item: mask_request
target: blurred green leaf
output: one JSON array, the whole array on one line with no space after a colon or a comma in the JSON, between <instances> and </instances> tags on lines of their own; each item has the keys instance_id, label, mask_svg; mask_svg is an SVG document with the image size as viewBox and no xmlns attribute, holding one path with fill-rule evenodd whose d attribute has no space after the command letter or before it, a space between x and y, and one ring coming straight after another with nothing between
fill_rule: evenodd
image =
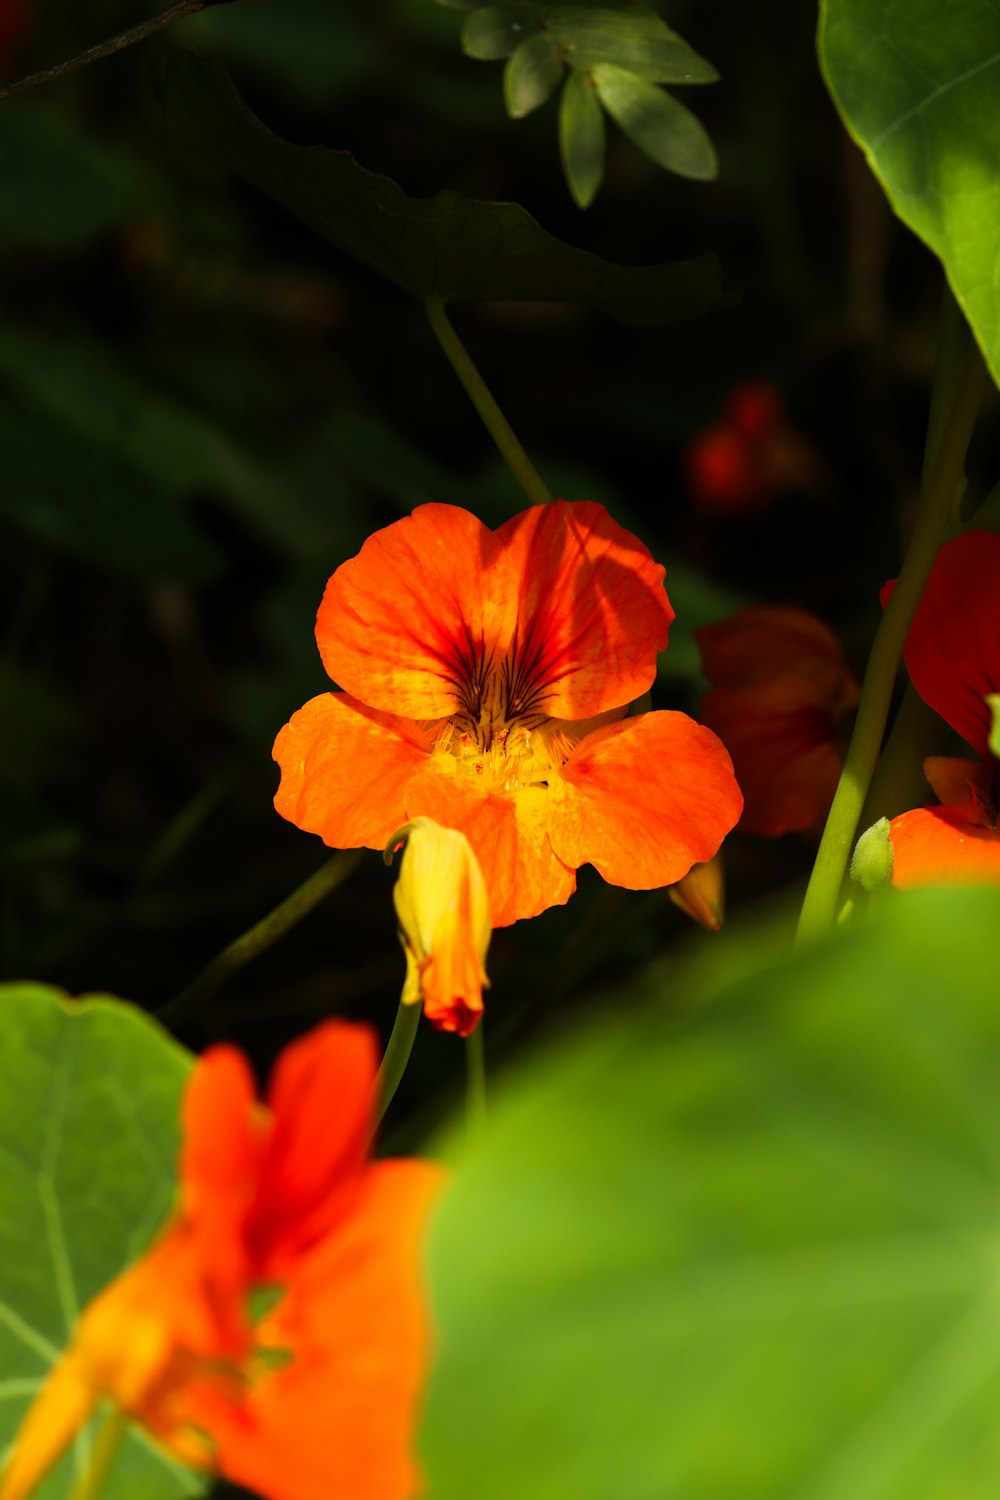
<instances>
[{"instance_id":1,"label":"blurred green leaf","mask_svg":"<svg viewBox=\"0 0 1000 1500\"><path fill-rule=\"evenodd\" d=\"M42 860L68 858L78 851L82 843L82 832L78 827L45 807L21 790L12 790L9 784L0 784L0 868L9 868Z\"/></svg>"},{"instance_id":2,"label":"blurred green leaf","mask_svg":"<svg viewBox=\"0 0 1000 1500\"><path fill-rule=\"evenodd\" d=\"M160 508L157 519L163 533L163 567L155 568L155 547L141 537L144 514L156 504L146 499L146 484L179 499L198 493L215 494L287 553L310 558L331 536L327 517L304 506L262 458L247 451L212 417L163 389L107 346L79 331L62 330L58 335L0 320L0 374L68 430L52 455L39 454L37 435L31 431L22 443L12 434L12 454L26 466L35 454L41 470L36 506L23 514L15 492L5 485L0 507L56 544L93 557L80 523L91 508L98 519L106 513L105 538L120 566L137 571L165 571L168 562L184 576L201 576L215 565L216 555L179 513ZM82 495L71 495L66 473L72 436L87 443ZM109 533L127 508L119 556ZM117 475L105 501L100 498L100 483L109 473ZM142 489L121 468L121 459L142 481ZM53 485L62 485L57 499Z\"/></svg>"},{"instance_id":3,"label":"blurred green leaf","mask_svg":"<svg viewBox=\"0 0 1000 1500\"><path fill-rule=\"evenodd\" d=\"M590 78L585 73L571 73L564 85L561 98L559 130L561 158L566 179L572 195L579 207L586 208L593 200L603 176L605 158L606 136L603 114Z\"/></svg>"},{"instance_id":4,"label":"blurred green leaf","mask_svg":"<svg viewBox=\"0 0 1000 1500\"><path fill-rule=\"evenodd\" d=\"M379 59L373 31L362 26L349 6L319 0L247 0L240 0L239 6L217 5L184 23L175 34L179 42L239 64L267 78L283 90L290 90L296 99L319 108L329 107L346 93L357 88Z\"/></svg>"},{"instance_id":5,"label":"blurred green leaf","mask_svg":"<svg viewBox=\"0 0 1000 1500\"><path fill-rule=\"evenodd\" d=\"M155 475L146 473L108 446L99 446L60 420L7 399L0 401L0 518L55 551L82 558L112 572L151 577L175 577L187 582L202 582L221 569L222 555L180 508Z\"/></svg>"},{"instance_id":6,"label":"blurred green leaf","mask_svg":"<svg viewBox=\"0 0 1000 1500\"><path fill-rule=\"evenodd\" d=\"M462 35L462 46L467 55L482 60L493 60L508 57L519 47L527 31L533 27L539 7L522 3L512 3L507 5L485 6L472 12L463 26Z\"/></svg>"},{"instance_id":7,"label":"blurred green leaf","mask_svg":"<svg viewBox=\"0 0 1000 1500\"><path fill-rule=\"evenodd\" d=\"M0 783L24 793L42 785L62 759L73 753L78 737L78 727L74 710L55 686L38 673L14 662L0 660L0 723L5 727L0 742Z\"/></svg>"},{"instance_id":8,"label":"blurred green leaf","mask_svg":"<svg viewBox=\"0 0 1000 1500\"><path fill-rule=\"evenodd\" d=\"M631 5L626 9L557 5L551 7L545 18L547 30L563 50L566 63L575 70L588 72L605 63L614 64L652 82L679 83L709 83L717 80L718 73L656 14L639 5Z\"/></svg>"},{"instance_id":9,"label":"blurred green leaf","mask_svg":"<svg viewBox=\"0 0 1000 1500\"><path fill-rule=\"evenodd\" d=\"M698 179L710 179L717 175L718 163L710 138L695 117L673 97L657 86L616 65L605 63L593 69L593 79L602 102L609 113L626 135L657 164L682 176Z\"/></svg>"},{"instance_id":10,"label":"blurred green leaf","mask_svg":"<svg viewBox=\"0 0 1000 1500\"><path fill-rule=\"evenodd\" d=\"M1000 892L955 889L896 894L882 918L790 954L790 923L717 942L684 967L659 965L630 1005L617 987L582 1034L560 1038L495 1092L487 1134L470 1151L452 1143L460 1165L433 1232L430 1257L438 1356L429 1389L422 1446L434 1500L665 1500L770 1500L791 1495L818 1500L993 1500L1000 1461L1000 1299L996 1267L1000 1230L1000 1017L994 976Z\"/></svg>"},{"instance_id":11,"label":"blurred green leaf","mask_svg":"<svg viewBox=\"0 0 1000 1500\"><path fill-rule=\"evenodd\" d=\"M230 169L265 192L337 246L413 295L451 300L562 300L588 303L626 322L654 324L697 315L719 297L718 265L710 259L639 268L622 267L562 243L545 232L519 205L477 202L450 191L430 200L410 199L391 179L363 170L348 153L293 145L272 134L248 111L222 68L188 54L174 59L166 76L166 107L174 138L202 161Z\"/></svg>"},{"instance_id":12,"label":"blurred green leaf","mask_svg":"<svg viewBox=\"0 0 1000 1500\"><path fill-rule=\"evenodd\" d=\"M503 85L506 110L512 118L522 118L544 103L550 96L562 77L563 65L553 40L548 34L540 33L521 43L510 58L505 68Z\"/></svg>"},{"instance_id":13,"label":"blurred green leaf","mask_svg":"<svg viewBox=\"0 0 1000 1500\"><path fill-rule=\"evenodd\" d=\"M0 1145L5 1163L0 1182L0 1219L4 1227L4 1251L0 1264L0 1443L7 1448L29 1403L71 1335L77 1312L146 1248L169 1212L176 1185L177 1124L180 1095L190 1064L190 1056L137 1009L102 997L70 1004L57 992L37 984L0 985L5 1065L0 1078ZM207 1480L175 1463L136 1426L131 1427L103 1494L110 1500L177 1500L205 1492ZM86 1459L94 1435L88 1429L35 1493L39 1500L64 1500Z\"/></svg>"},{"instance_id":14,"label":"blurred green leaf","mask_svg":"<svg viewBox=\"0 0 1000 1500\"><path fill-rule=\"evenodd\" d=\"M28 244L59 250L73 250L103 235L133 216L150 212L162 204L165 189L150 165L134 160L123 151L90 138L80 120L62 116L31 101L16 100L0 111L0 245Z\"/></svg>"},{"instance_id":15,"label":"blurred green leaf","mask_svg":"<svg viewBox=\"0 0 1000 1500\"><path fill-rule=\"evenodd\" d=\"M1000 10L977 0L954 0L946 7L932 0L907 0L906 6L885 6L877 0L823 0L818 48L825 80L847 128L864 152L898 216L942 259L949 282L981 346L995 380L1000 381L1000 218L996 211L997 165L1000 158L1000 109L997 105L1000 74Z\"/></svg>"}]
</instances>

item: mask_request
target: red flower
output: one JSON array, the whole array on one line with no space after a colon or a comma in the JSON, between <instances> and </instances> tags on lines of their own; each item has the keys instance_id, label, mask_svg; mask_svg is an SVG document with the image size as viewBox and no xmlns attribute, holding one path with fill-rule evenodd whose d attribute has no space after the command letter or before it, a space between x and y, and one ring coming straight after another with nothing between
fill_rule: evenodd
<instances>
[{"instance_id":1,"label":"red flower","mask_svg":"<svg viewBox=\"0 0 1000 1500\"><path fill-rule=\"evenodd\" d=\"M265 1104L258 1103L248 1064L231 1046L214 1047L195 1065L184 1101L180 1208L148 1255L112 1283L82 1313L72 1342L29 1412L0 1483L0 1500L23 1500L106 1395L185 1461L223 1474L275 1500L314 1500L317 1494L347 1494L358 1500L405 1500L420 1488L411 1455L415 1408L424 1373L427 1341L416 1248L438 1174L429 1164L413 1161L368 1162L376 1064L373 1037L363 1029L331 1021L285 1050L274 1071ZM277 1283L285 1289L275 1307L254 1325L248 1317L249 1292Z\"/></svg>"},{"instance_id":2,"label":"red flower","mask_svg":"<svg viewBox=\"0 0 1000 1500\"><path fill-rule=\"evenodd\" d=\"M421 815L466 834L484 875L492 924L500 927L569 899L579 864L592 862L607 881L639 890L670 884L713 855L739 814L741 801L728 756L715 736L680 713L655 712L624 720L625 706L651 686L673 615L658 566L642 543L618 526L598 503L560 501L526 510L493 532L461 508L431 503L376 534L331 577L317 618L317 639L326 669L345 691L315 697L280 731L273 750L283 775L275 803L281 814L334 847L383 847L395 829Z\"/></svg>"},{"instance_id":3,"label":"red flower","mask_svg":"<svg viewBox=\"0 0 1000 1500\"><path fill-rule=\"evenodd\" d=\"M923 768L942 806L911 810L893 819L889 828L894 851L893 884L903 887L954 881L1000 882L1000 833L997 829L997 811L1000 798L1000 768L988 749L992 715L986 698L1000 689L1000 536L990 531L969 531L941 546L907 636L903 657L917 693L979 754L980 760L929 758ZM884 605L895 585L893 580L881 591Z\"/></svg>"},{"instance_id":4,"label":"red flower","mask_svg":"<svg viewBox=\"0 0 1000 1500\"><path fill-rule=\"evenodd\" d=\"M719 735L730 752L745 801L740 830L770 836L808 827L827 814L842 768L837 743L837 728L858 702L859 689L842 656L836 637L819 619L803 611L786 607L751 607L695 632L704 671L714 686L701 701L700 715Z\"/></svg>"},{"instance_id":5,"label":"red flower","mask_svg":"<svg viewBox=\"0 0 1000 1500\"><path fill-rule=\"evenodd\" d=\"M808 441L787 420L779 390L764 380L752 380L736 388L726 402L721 420L695 434L684 455L684 468L688 486L698 509L708 515L760 514L789 489L813 490L823 485L823 466Z\"/></svg>"}]
</instances>

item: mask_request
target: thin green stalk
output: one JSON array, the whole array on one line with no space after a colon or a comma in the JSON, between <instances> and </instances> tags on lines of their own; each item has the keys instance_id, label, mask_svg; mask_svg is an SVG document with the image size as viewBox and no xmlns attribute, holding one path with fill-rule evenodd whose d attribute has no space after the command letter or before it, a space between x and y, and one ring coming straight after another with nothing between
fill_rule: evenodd
<instances>
[{"instance_id":1,"label":"thin green stalk","mask_svg":"<svg viewBox=\"0 0 1000 1500\"><path fill-rule=\"evenodd\" d=\"M854 731L807 890L798 926L798 940L814 939L833 925L857 830L859 816L869 788L883 738L892 693L908 629L933 564L962 475L965 457L988 377L979 349L972 345L964 361L949 414L922 498L920 510L895 588L877 630L865 676Z\"/></svg>"},{"instance_id":2,"label":"thin green stalk","mask_svg":"<svg viewBox=\"0 0 1000 1500\"><path fill-rule=\"evenodd\" d=\"M90 64L97 62L153 35L166 28L215 4L230 3L230 0L178 0L165 11L105 41L92 46L74 57L0 87L0 100L14 96L57 79Z\"/></svg>"},{"instance_id":3,"label":"thin green stalk","mask_svg":"<svg viewBox=\"0 0 1000 1500\"><path fill-rule=\"evenodd\" d=\"M482 1019L466 1039L467 1087L467 1123L470 1136L474 1136L481 1132L486 1122L486 1081L484 1039L484 1024Z\"/></svg>"},{"instance_id":4,"label":"thin green stalk","mask_svg":"<svg viewBox=\"0 0 1000 1500\"><path fill-rule=\"evenodd\" d=\"M447 315L444 304L440 299L428 298L424 304L430 324L445 354L491 435L505 461L527 497L534 504L548 503L553 498L538 474L456 333Z\"/></svg>"},{"instance_id":5,"label":"thin green stalk","mask_svg":"<svg viewBox=\"0 0 1000 1500\"><path fill-rule=\"evenodd\" d=\"M376 1080L376 1093L380 1100L378 1115L379 1121L383 1118L395 1094L403 1076L411 1054L422 1010L421 1003L406 1003L400 1002L394 1024Z\"/></svg>"},{"instance_id":6,"label":"thin green stalk","mask_svg":"<svg viewBox=\"0 0 1000 1500\"><path fill-rule=\"evenodd\" d=\"M97 1500L103 1492L119 1452L127 1430L128 1416L117 1406L112 1406L101 1425L86 1468L71 1490L69 1500Z\"/></svg>"},{"instance_id":7,"label":"thin green stalk","mask_svg":"<svg viewBox=\"0 0 1000 1500\"><path fill-rule=\"evenodd\" d=\"M278 906L240 937L232 942L204 968L188 986L158 1012L158 1019L166 1025L173 1026L188 1018L214 996L232 976L294 927L353 872L361 860L363 850L350 850L336 853Z\"/></svg>"}]
</instances>

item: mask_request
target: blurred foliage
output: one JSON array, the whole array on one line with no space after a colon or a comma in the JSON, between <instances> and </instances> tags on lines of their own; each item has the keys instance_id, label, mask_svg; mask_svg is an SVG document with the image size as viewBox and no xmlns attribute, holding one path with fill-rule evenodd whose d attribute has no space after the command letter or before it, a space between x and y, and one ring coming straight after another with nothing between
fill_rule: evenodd
<instances>
[{"instance_id":1,"label":"blurred foliage","mask_svg":"<svg viewBox=\"0 0 1000 1500\"><path fill-rule=\"evenodd\" d=\"M995 379L1000 380L1000 287L995 271L1000 257L1000 222L994 210L1000 129L995 70L1000 50L1000 16L993 7L966 0L950 6L945 21L939 5L923 0L889 12L876 0L826 0L821 9L820 56L829 87L850 132L861 147L898 214L941 258L960 306L976 334Z\"/></svg>"},{"instance_id":2,"label":"blurred foliage","mask_svg":"<svg viewBox=\"0 0 1000 1500\"><path fill-rule=\"evenodd\" d=\"M714 83L719 74L649 7L629 0L569 5L523 0L484 6L469 0L442 0L468 13L462 31L462 48L471 57L484 60L507 59L503 77L504 104L510 117L519 120L545 103L562 82L559 124L560 147L567 184L579 207L592 203L603 176L605 145L602 105L632 143L665 169L696 180L715 177L719 165L709 137L694 116L659 85Z\"/></svg>"},{"instance_id":3,"label":"blurred foliage","mask_svg":"<svg viewBox=\"0 0 1000 1500\"><path fill-rule=\"evenodd\" d=\"M954 890L911 893L864 926L789 956L785 917L729 937L713 953L651 969L639 984L595 995L586 1027L552 1041L495 1094L488 1135L476 1145L454 1134L446 1148L461 1166L433 1230L430 1264L440 1346L426 1410L423 1449L434 1499L607 1500L683 1495L686 1500L769 1500L780 1494L895 1500L985 1500L994 1494L999 1451L994 1414L1000 1383L995 1255L1000 1154L1000 1029L993 973L1000 894Z\"/></svg>"},{"instance_id":4,"label":"blurred foliage","mask_svg":"<svg viewBox=\"0 0 1000 1500\"><path fill-rule=\"evenodd\" d=\"M932 263L894 230L859 161L842 158L840 130L814 64L811 18L788 0L737 13L718 0L663 9L550 5L560 31L562 94L511 123L490 74L460 49L466 13L415 0L372 8L354 0L234 0L116 56L0 106L0 157L8 190L0 211L0 710L0 973L39 976L74 992L110 988L155 1008L321 863L323 847L274 815L271 741L290 712L327 686L311 631L326 578L370 533L426 499L465 504L496 526L524 504L410 297L434 290L456 297L455 326L552 490L602 501L663 560L677 617L653 693L656 706L696 710L700 680L692 630L744 603L764 599L813 607L840 629L859 667L918 474L937 287ZM331 1009L390 1025L401 980L387 876L375 854L335 899L189 1027L193 1042L234 1035L264 1063L287 1037ZM572 904L496 936L489 1022L500 1055L578 984L634 968L673 943L685 920L663 898L606 891L588 871ZM769 378L822 461L823 485L789 487L764 515L708 516L685 481L685 448L747 378ZM698 95L721 165L717 183L663 174L605 125L591 73L624 69L666 101L675 36L717 66L722 82ZM8 73L47 65L148 14L135 0L56 2L34 9ZM397 1108L400 1140L417 1140L446 1104L460 1058L447 1038L422 1035ZM803 877L809 844L732 840L727 850L729 903ZM552 129L561 111L580 115L568 138L576 172L602 189L584 219L566 193ZM520 104L552 74L538 8L507 94Z\"/></svg>"},{"instance_id":5,"label":"blurred foliage","mask_svg":"<svg viewBox=\"0 0 1000 1500\"><path fill-rule=\"evenodd\" d=\"M5 1162L0 1201L7 1250L0 1268L0 1360L5 1396L0 1412L0 1440L6 1449L28 1405L71 1336L78 1311L144 1250L169 1213L175 1189L179 1099L190 1061L187 1054L134 1009L97 996L72 1007L63 995L39 985L0 986L6 1066L0 1088L0 1146ZM178 1500L204 1492L206 1482L172 1460L135 1425L131 1425L105 1493L108 1500ZM99 1416L36 1491L39 1500L61 1500L84 1469Z\"/></svg>"},{"instance_id":6,"label":"blurred foliage","mask_svg":"<svg viewBox=\"0 0 1000 1500\"><path fill-rule=\"evenodd\" d=\"M790 0L677 0L665 7L518 3L449 9L424 0L236 0L0 108L0 723L0 974L37 976L70 992L115 990L154 1010L319 865L326 851L273 813L273 734L305 698L328 687L311 632L326 578L369 534L427 499L463 504L496 526L524 505L411 298L447 296L469 350L554 493L601 500L662 559L676 620L652 695L654 706L696 711L700 679L692 630L751 601L797 604L830 621L859 672L918 489L940 285L937 263L897 222L841 128L815 64L812 11ZM695 958L676 955L686 920L662 894L610 890L586 869L572 903L495 935L485 1030L491 1070L596 996L597 1018L512 1080L490 1140L474 1150L434 1248L444 1352L427 1419L427 1457L441 1494L638 1495L769 1495L808 1475L822 1494L881 1495L979 1495L995 1466L992 1409L991 1175L997 1123L987 1082L997 1045L988 981L995 902L952 894L909 900L826 949L787 957L788 919L761 937L694 935ZM902 216L940 256L994 364L996 221L984 208L997 154L951 151L966 126L991 134L996 17L967 0L954 9L827 0L822 60L839 106ZM35 988L9 997L8 1122L41 1121L58 1147L58 1183L22 1130L11 1142L5 1223L46 1245L39 1186L49 1185L75 1244L119 1214L106 1174L121 1182L122 1220L163 1194L183 1055L125 1011L67 1011ZM263 1068L286 1039L330 1012L366 1018L387 1034L403 979L387 873L374 853L350 883L189 1025L191 1042L236 1038ZM745 381L769 380L815 463L754 513L709 514L687 479L686 451ZM137 0L51 0L0 56L11 76L68 56L149 13ZM421 1146L452 1107L463 1067L456 1041L422 1029L384 1140L387 1151ZM726 845L728 910L801 883L813 857L808 836L765 842L735 835ZM4 1287L48 1343L9 1342L19 1379L36 1380L67 1324L49 1258L9 1256ZM1000 455L987 433L971 455L969 500L993 485ZM128 1253L114 1235L74 1278L85 1295ZM84 1094L118 1143L101 1162L77 1120ZM972 1404L942 1410L922 1358L939 1360ZM945 188L922 175L925 142L956 168ZM710 81L719 70L695 121L672 86ZM642 1422L654 1381L663 1412L654 1453ZM816 1467L825 1442L841 1444L843 1471ZM962 1460L954 1434L964 1412L977 1437ZM505 58L503 91L477 62Z\"/></svg>"},{"instance_id":7,"label":"blurred foliage","mask_svg":"<svg viewBox=\"0 0 1000 1500\"><path fill-rule=\"evenodd\" d=\"M347 154L293 146L270 133L246 110L223 70L191 56L176 59L167 78L166 109L176 139L202 161L219 162L266 192L327 239L414 296L446 301L559 300L587 303L633 324L657 324L703 313L718 295L716 268L710 261L640 269L613 265L557 241L542 230L518 205L476 202L454 192L442 192L430 203L408 197L391 180L365 171Z\"/></svg>"}]
</instances>

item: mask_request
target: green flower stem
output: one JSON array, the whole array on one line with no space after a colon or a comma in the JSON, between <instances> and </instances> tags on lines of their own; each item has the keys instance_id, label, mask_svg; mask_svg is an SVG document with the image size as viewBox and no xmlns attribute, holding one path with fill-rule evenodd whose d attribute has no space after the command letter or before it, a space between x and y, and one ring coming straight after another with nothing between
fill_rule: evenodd
<instances>
[{"instance_id":1,"label":"green flower stem","mask_svg":"<svg viewBox=\"0 0 1000 1500\"><path fill-rule=\"evenodd\" d=\"M99 1430L86 1468L71 1490L69 1500L97 1500L103 1492L119 1452L128 1427L128 1416L117 1406L111 1406Z\"/></svg>"},{"instance_id":2,"label":"green flower stem","mask_svg":"<svg viewBox=\"0 0 1000 1500\"><path fill-rule=\"evenodd\" d=\"M229 0L179 0L165 11L101 43L96 44L75 57L27 76L17 81L0 87L0 100L17 95L31 89L51 82L73 71L103 59L215 4L229 3Z\"/></svg>"},{"instance_id":3,"label":"green flower stem","mask_svg":"<svg viewBox=\"0 0 1000 1500\"><path fill-rule=\"evenodd\" d=\"M376 1094L380 1100L378 1115L379 1121L383 1118L395 1094L406 1069L414 1042L422 1010L421 1003L405 1003L401 1002L376 1080Z\"/></svg>"},{"instance_id":4,"label":"green flower stem","mask_svg":"<svg viewBox=\"0 0 1000 1500\"><path fill-rule=\"evenodd\" d=\"M528 457L456 333L447 315L444 304L440 299L428 298L424 304L430 324L443 350L497 446L502 456L527 497L534 504L548 503L552 497Z\"/></svg>"},{"instance_id":5,"label":"green flower stem","mask_svg":"<svg viewBox=\"0 0 1000 1500\"><path fill-rule=\"evenodd\" d=\"M961 479L966 452L988 376L979 350L974 345L966 356L956 386L952 405L921 501L920 510L893 595L882 616L865 675L855 728L805 896L798 929L798 940L811 940L828 930L834 923L841 887L847 871L859 818L880 750L897 671L908 629L931 569Z\"/></svg>"},{"instance_id":6,"label":"green flower stem","mask_svg":"<svg viewBox=\"0 0 1000 1500\"><path fill-rule=\"evenodd\" d=\"M216 994L232 976L294 927L351 874L360 862L363 850L350 850L336 853L279 905L244 934L232 942L203 969L187 987L157 1013L161 1023L172 1026L187 1019Z\"/></svg>"},{"instance_id":7,"label":"green flower stem","mask_svg":"<svg viewBox=\"0 0 1000 1500\"><path fill-rule=\"evenodd\" d=\"M486 1123L486 1081L483 1019L466 1039L467 1087L467 1121L469 1133L473 1137L481 1132Z\"/></svg>"}]
</instances>

